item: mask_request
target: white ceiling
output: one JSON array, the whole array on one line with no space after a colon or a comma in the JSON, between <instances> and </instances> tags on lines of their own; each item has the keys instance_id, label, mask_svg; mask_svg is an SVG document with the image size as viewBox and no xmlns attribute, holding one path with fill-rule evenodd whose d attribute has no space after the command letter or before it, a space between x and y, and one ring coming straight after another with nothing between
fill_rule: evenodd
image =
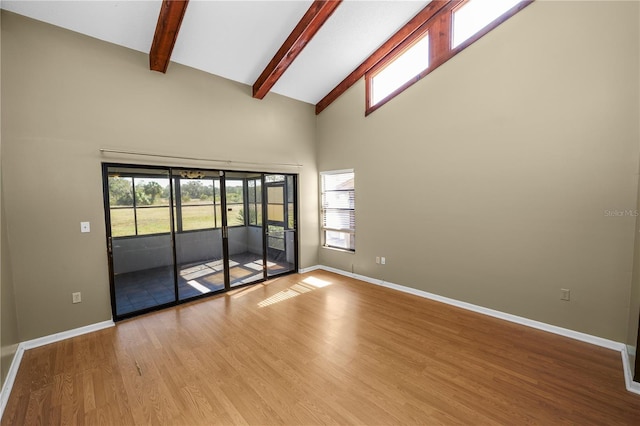
<instances>
[{"instance_id":1,"label":"white ceiling","mask_svg":"<svg viewBox=\"0 0 640 426\"><path fill-rule=\"evenodd\" d=\"M249 85L253 84L311 4L313 0L293 0L285 1L263 0L252 1L190 0L171 59L178 63ZM273 92L313 104L318 102L393 34L427 4L430 0L344 0L273 88ZM128 48L149 53L162 0L94 0L86 1L36 0L0 0L1 8Z\"/></svg>"}]
</instances>

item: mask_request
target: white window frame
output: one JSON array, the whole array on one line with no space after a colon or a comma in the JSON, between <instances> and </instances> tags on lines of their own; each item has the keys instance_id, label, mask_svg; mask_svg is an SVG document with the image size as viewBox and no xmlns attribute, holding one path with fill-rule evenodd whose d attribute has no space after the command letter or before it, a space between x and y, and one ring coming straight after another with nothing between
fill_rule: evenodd
<instances>
[{"instance_id":1,"label":"white window frame","mask_svg":"<svg viewBox=\"0 0 640 426\"><path fill-rule=\"evenodd\" d=\"M320 172L320 204L322 240L322 247L355 253L355 173L354 169L343 169L330 171ZM351 222L352 226L347 228L341 227L331 227L325 226L325 219L328 210L342 210L349 211L353 218ZM351 174L354 181L353 189L341 190L329 190L325 189L325 176L336 175ZM326 193L339 191L342 192L352 191L353 208L342 207L338 206L329 206L325 196ZM331 239L327 237L327 233L338 233L347 235L349 239L346 245L331 244Z\"/></svg>"}]
</instances>

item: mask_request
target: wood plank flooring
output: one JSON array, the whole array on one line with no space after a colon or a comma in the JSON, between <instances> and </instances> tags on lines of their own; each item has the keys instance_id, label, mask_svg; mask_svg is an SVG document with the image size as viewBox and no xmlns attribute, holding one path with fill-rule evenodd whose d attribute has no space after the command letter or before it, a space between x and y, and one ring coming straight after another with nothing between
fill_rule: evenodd
<instances>
[{"instance_id":1,"label":"wood plank flooring","mask_svg":"<svg viewBox=\"0 0 640 426\"><path fill-rule=\"evenodd\" d=\"M137 425L144 424L187 425L220 424L509 424L640 424L640 396L626 392L619 353L321 271L291 275L213 298L118 323L116 327L26 351L2 420L2 425L71 424Z\"/></svg>"}]
</instances>

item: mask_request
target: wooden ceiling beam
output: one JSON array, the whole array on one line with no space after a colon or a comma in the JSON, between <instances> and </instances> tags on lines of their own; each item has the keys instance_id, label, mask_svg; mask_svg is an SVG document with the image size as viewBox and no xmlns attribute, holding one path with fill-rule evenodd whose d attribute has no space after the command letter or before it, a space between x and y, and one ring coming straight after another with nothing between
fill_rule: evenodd
<instances>
[{"instance_id":1,"label":"wooden ceiling beam","mask_svg":"<svg viewBox=\"0 0 640 426\"><path fill-rule=\"evenodd\" d=\"M163 0L149 56L151 70L166 73L166 72L178 34L189 0Z\"/></svg>"},{"instance_id":2,"label":"wooden ceiling beam","mask_svg":"<svg viewBox=\"0 0 640 426\"><path fill-rule=\"evenodd\" d=\"M253 98L263 99L270 90L313 37L340 4L342 0L315 0L264 70L256 81L253 86Z\"/></svg>"},{"instance_id":3,"label":"wooden ceiling beam","mask_svg":"<svg viewBox=\"0 0 640 426\"><path fill-rule=\"evenodd\" d=\"M316 106L316 114L320 113L348 89L359 80L375 65L389 54L406 39L428 22L436 14L453 0L433 0L419 12L406 24L392 36L339 84L320 101Z\"/></svg>"}]
</instances>

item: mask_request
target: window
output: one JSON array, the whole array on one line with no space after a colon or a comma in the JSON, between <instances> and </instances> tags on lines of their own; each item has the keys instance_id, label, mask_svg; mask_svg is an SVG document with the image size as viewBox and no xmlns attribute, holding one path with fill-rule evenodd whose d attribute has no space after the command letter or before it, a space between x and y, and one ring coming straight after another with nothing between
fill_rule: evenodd
<instances>
[{"instance_id":1,"label":"window","mask_svg":"<svg viewBox=\"0 0 640 426\"><path fill-rule=\"evenodd\" d=\"M219 179L206 178L197 178L191 179L179 178L175 178L175 187L179 192L179 212L176 210L177 231L185 231L216 228L221 227L220 196L220 183Z\"/></svg>"},{"instance_id":2,"label":"window","mask_svg":"<svg viewBox=\"0 0 640 426\"><path fill-rule=\"evenodd\" d=\"M392 49L374 53L367 61L374 59L375 65L371 66L365 74L366 92L366 115L371 113L437 68L506 20L534 1L532 0L454 0L449 2L431 3L410 22L402 28L383 45L384 49Z\"/></svg>"},{"instance_id":3,"label":"window","mask_svg":"<svg viewBox=\"0 0 640 426\"><path fill-rule=\"evenodd\" d=\"M146 235L170 232L170 219L169 194L168 190L169 184L169 178L145 176L121 176L117 174L111 174L108 178L110 211L113 237Z\"/></svg>"},{"instance_id":4,"label":"window","mask_svg":"<svg viewBox=\"0 0 640 426\"><path fill-rule=\"evenodd\" d=\"M373 73L371 80L371 104L375 105L391 94L413 78L417 76L429 66L429 37L427 33L392 61L378 71Z\"/></svg>"},{"instance_id":5,"label":"window","mask_svg":"<svg viewBox=\"0 0 640 426\"><path fill-rule=\"evenodd\" d=\"M261 179L257 178L258 179L248 179L248 212L249 210L248 224L254 226L262 226L262 184Z\"/></svg>"},{"instance_id":6,"label":"window","mask_svg":"<svg viewBox=\"0 0 640 426\"><path fill-rule=\"evenodd\" d=\"M355 203L354 170L339 171L325 172L321 173L322 198L321 203L323 243L325 247L335 248L350 251L355 251Z\"/></svg>"},{"instance_id":7,"label":"window","mask_svg":"<svg viewBox=\"0 0 640 426\"><path fill-rule=\"evenodd\" d=\"M226 186L227 220L227 226L245 226L244 203L244 198L243 194L244 184L244 180L238 179L227 179L225 184Z\"/></svg>"},{"instance_id":8,"label":"window","mask_svg":"<svg viewBox=\"0 0 640 426\"><path fill-rule=\"evenodd\" d=\"M454 10L453 15L452 46L454 48L460 45L500 16L519 3L519 0L469 0L461 5L460 7Z\"/></svg>"}]
</instances>

